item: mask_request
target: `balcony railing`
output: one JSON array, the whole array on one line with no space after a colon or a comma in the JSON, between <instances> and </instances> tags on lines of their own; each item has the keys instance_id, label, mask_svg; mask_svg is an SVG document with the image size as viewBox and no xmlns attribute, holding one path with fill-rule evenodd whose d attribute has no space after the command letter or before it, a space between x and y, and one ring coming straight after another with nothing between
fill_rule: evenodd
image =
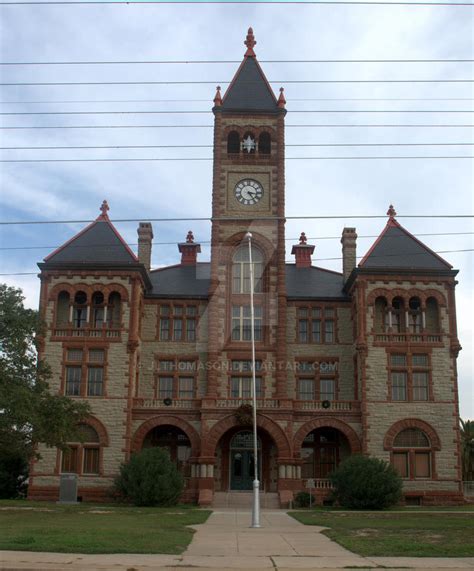
<instances>
[{"instance_id":1,"label":"balcony railing","mask_svg":"<svg viewBox=\"0 0 474 571\"><path fill-rule=\"evenodd\" d=\"M248 404L252 405L254 401L250 398L231 398L227 399L216 399L216 408L237 408L244 404ZM268 408L275 409L279 408L279 399L273 399L257 398L257 409L262 408Z\"/></svg>"},{"instance_id":2,"label":"balcony railing","mask_svg":"<svg viewBox=\"0 0 474 571\"><path fill-rule=\"evenodd\" d=\"M294 407L296 410L311 411L324 411L329 412L340 411L342 412L353 411L360 412L360 401L343 401L337 400L329 401L325 400L321 401L311 400L299 400L294 402Z\"/></svg>"},{"instance_id":3,"label":"balcony railing","mask_svg":"<svg viewBox=\"0 0 474 571\"><path fill-rule=\"evenodd\" d=\"M80 338L97 339L120 340L121 334L121 329L103 328L82 328L64 327L62 328L54 328L51 335L56 338Z\"/></svg>"},{"instance_id":4,"label":"balcony railing","mask_svg":"<svg viewBox=\"0 0 474 571\"><path fill-rule=\"evenodd\" d=\"M312 479L312 483L314 483L314 485L311 489L315 490L329 490L333 489L333 486L330 480L326 478L314 478L316 479ZM308 490L310 489L307 485L308 483L308 479L304 479L303 482L304 487L307 491Z\"/></svg>"},{"instance_id":5,"label":"balcony railing","mask_svg":"<svg viewBox=\"0 0 474 571\"><path fill-rule=\"evenodd\" d=\"M133 407L143 409L196 409L200 408L200 399L165 399L143 398L135 398L133 401Z\"/></svg>"},{"instance_id":6,"label":"balcony railing","mask_svg":"<svg viewBox=\"0 0 474 571\"><path fill-rule=\"evenodd\" d=\"M384 333L380 334L375 334L375 341L385 343L441 343L443 337L439 334L425 333Z\"/></svg>"}]
</instances>

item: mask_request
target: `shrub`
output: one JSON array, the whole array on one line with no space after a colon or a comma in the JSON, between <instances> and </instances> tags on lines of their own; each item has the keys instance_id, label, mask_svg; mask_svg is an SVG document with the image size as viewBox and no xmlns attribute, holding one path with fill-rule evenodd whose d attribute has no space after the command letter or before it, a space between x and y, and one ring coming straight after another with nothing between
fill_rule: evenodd
<instances>
[{"instance_id":1,"label":"shrub","mask_svg":"<svg viewBox=\"0 0 474 571\"><path fill-rule=\"evenodd\" d=\"M140 452L132 455L128 463L122 465L118 476L115 481L115 487L120 496L138 506L168 506L177 504L183 490L184 479L170 459L169 453L160 447L144 449Z\"/></svg>"},{"instance_id":2,"label":"shrub","mask_svg":"<svg viewBox=\"0 0 474 571\"><path fill-rule=\"evenodd\" d=\"M358 455L347 458L329 477L334 487L334 496L341 506L352 509L383 509L391 506L399 502L401 498L402 484L401 478L392 466L379 459Z\"/></svg>"},{"instance_id":3,"label":"shrub","mask_svg":"<svg viewBox=\"0 0 474 571\"><path fill-rule=\"evenodd\" d=\"M294 499L294 503L295 507L302 508L309 507L310 505L310 497L311 499L311 505L314 506L315 504L315 500L314 495L312 498L311 495L307 492L298 492L295 497Z\"/></svg>"}]
</instances>

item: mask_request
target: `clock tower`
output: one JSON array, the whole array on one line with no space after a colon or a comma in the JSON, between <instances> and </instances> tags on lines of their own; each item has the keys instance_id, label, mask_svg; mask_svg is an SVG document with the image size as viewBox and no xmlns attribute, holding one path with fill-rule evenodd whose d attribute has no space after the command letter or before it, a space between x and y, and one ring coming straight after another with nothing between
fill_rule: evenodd
<instances>
[{"instance_id":1,"label":"clock tower","mask_svg":"<svg viewBox=\"0 0 474 571\"><path fill-rule=\"evenodd\" d=\"M285 330L286 326L284 170L284 133L285 101L282 88L277 99L256 58L253 30L249 28L245 43L247 49L242 62L224 95L218 86L214 102L214 151L211 256L211 278L209 296L209 361L222 364L209 370L207 394L209 398L243 397L242 389L228 386L228 376L224 368L250 359L250 269L247 244L243 238L248 231L252 233L254 275L255 279L255 332L257 361L272 371L265 374L265 386L257 387L258 397L286 399L286 370L276 362L285 362L286 348Z\"/></svg>"}]
</instances>

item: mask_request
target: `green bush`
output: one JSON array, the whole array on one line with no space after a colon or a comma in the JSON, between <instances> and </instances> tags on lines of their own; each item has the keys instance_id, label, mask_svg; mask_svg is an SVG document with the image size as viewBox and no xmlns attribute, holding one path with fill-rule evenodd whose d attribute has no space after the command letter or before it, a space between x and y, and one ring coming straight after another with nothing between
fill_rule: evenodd
<instances>
[{"instance_id":1,"label":"green bush","mask_svg":"<svg viewBox=\"0 0 474 571\"><path fill-rule=\"evenodd\" d=\"M311 500L311 505L314 506L315 504L315 500L314 495L312 498L311 495L307 492L298 492L295 497L294 499L294 503L295 507L302 508L309 507L310 505L310 498Z\"/></svg>"},{"instance_id":2,"label":"green bush","mask_svg":"<svg viewBox=\"0 0 474 571\"><path fill-rule=\"evenodd\" d=\"M168 506L177 504L183 490L184 484L184 479L170 459L169 453L160 447L144 449L140 452L132 455L128 463L122 465L118 476L115 481L115 488L120 496L138 506Z\"/></svg>"},{"instance_id":3,"label":"green bush","mask_svg":"<svg viewBox=\"0 0 474 571\"><path fill-rule=\"evenodd\" d=\"M392 466L379 459L358 455L354 455L343 461L336 470L332 472L329 476L334 488L334 496L341 506L352 509L383 509L391 506L399 502L401 498L402 484L401 478Z\"/></svg>"},{"instance_id":4,"label":"green bush","mask_svg":"<svg viewBox=\"0 0 474 571\"><path fill-rule=\"evenodd\" d=\"M15 450L8 450L0 448L0 499L6 499L24 497L26 494L27 487L26 483L28 475L28 462L26 457L21 451Z\"/></svg>"}]
</instances>

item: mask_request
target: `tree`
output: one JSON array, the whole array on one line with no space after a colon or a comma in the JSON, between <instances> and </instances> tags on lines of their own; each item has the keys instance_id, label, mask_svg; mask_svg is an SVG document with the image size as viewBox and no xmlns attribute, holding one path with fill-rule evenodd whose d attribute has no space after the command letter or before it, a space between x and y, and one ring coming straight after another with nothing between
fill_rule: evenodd
<instances>
[{"instance_id":1,"label":"tree","mask_svg":"<svg viewBox=\"0 0 474 571\"><path fill-rule=\"evenodd\" d=\"M462 473L463 481L470 481L474 480L474 421L470 420L464 421L460 418L461 428L461 447L462 469Z\"/></svg>"},{"instance_id":2,"label":"tree","mask_svg":"<svg viewBox=\"0 0 474 571\"><path fill-rule=\"evenodd\" d=\"M35 342L42 329L38 312L25 308L23 304L24 297L19 289L0 284L0 473L13 472L19 475L24 472L24 466L35 456L37 443L41 442L51 447L66 448L66 442L77 436L76 424L89 415L88 404L75 402L64 396L53 395L49 390L50 369L44 361L38 361ZM5 478L0 476L0 496L11 493L11 481L7 486Z\"/></svg>"},{"instance_id":3,"label":"tree","mask_svg":"<svg viewBox=\"0 0 474 571\"><path fill-rule=\"evenodd\" d=\"M177 503L183 491L184 481L176 466L171 460L168 452L164 448L155 447L144 449L140 452L133 454L128 463L122 465L118 476L115 481L116 491L125 499L138 506L169 506Z\"/></svg>"},{"instance_id":4,"label":"tree","mask_svg":"<svg viewBox=\"0 0 474 571\"><path fill-rule=\"evenodd\" d=\"M401 498L402 484L402 479L391 465L380 459L359 455L353 455L344 460L335 471L331 473L329 477L334 487L334 497L343 507L354 509L384 509L399 502Z\"/></svg>"}]
</instances>

